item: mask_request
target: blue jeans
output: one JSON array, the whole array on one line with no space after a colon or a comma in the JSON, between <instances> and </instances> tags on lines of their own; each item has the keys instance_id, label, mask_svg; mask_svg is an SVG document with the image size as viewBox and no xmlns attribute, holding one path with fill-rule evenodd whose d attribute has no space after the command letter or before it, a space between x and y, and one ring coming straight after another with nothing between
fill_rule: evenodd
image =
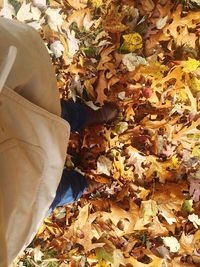
<instances>
[{"instance_id":1,"label":"blue jeans","mask_svg":"<svg viewBox=\"0 0 200 267\"><path fill-rule=\"evenodd\" d=\"M84 176L79 173L75 171L69 171L65 169L64 168L63 173L59 185L56 192L56 195L49 209L48 214L50 214L53 210L55 208L59 206L62 206L75 201L80 198L80 197L83 193L87 187L87 182ZM86 109L82 103L81 102L77 102L67 101L61 100L61 114L62 118L68 121L71 127L72 132L80 130L83 129L87 119L87 114Z\"/></svg>"},{"instance_id":2,"label":"blue jeans","mask_svg":"<svg viewBox=\"0 0 200 267\"><path fill-rule=\"evenodd\" d=\"M66 120L70 125L72 133L73 132L78 131L84 128L87 118L87 112L85 107L78 99L76 102L70 101L64 101L62 98L61 100L61 117Z\"/></svg>"}]
</instances>

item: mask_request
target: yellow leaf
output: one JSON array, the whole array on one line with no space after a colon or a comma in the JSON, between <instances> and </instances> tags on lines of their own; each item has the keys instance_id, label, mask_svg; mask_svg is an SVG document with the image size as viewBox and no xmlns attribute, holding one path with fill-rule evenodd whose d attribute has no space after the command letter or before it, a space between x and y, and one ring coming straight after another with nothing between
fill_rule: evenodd
<instances>
[{"instance_id":1,"label":"yellow leaf","mask_svg":"<svg viewBox=\"0 0 200 267\"><path fill-rule=\"evenodd\" d=\"M182 62L183 70L184 72L189 73L190 73L197 70L197 69L200 65L200 61L197 60L192 58L190 58L186 61L184 61Z\"/></svg>"},{"instance_id":2,"label":"yellow leaf","mask_svg":"<svg viewBox=\"0 0 200 267\"><path fill-rule=\"evenodd\" d=\"M199 230L195 232L194 237L192 243L192 247L197 250L199 250L200 246L200 230Z\"/></svg>"},{"instance_id":3,"label":"yellow leaf","mask_svg":"<svg viewBox=\"0 0 200 267\"><path fill-rule=\"evenodd\" d=\"M101 7L104 3L103 4L103 0L91 0L91 2L93 6L93 7L97 8Z\"/></svg>"},{"instance_id":4,"label":"yellow leaf","mask_svg":"<svg viewBox=\"0 0 200 267\"><path fill-rule=\"evenodd\" d=\"M96 95L95 96L95 92L93 86L93 85L97 78L98 77L95 77L88 80L85 80L84 83L84 85L88 94L92 96L94 99Z\"/></svg>"},{"instance_id":5,"label":"yellow leaf","mask_svg":"<svg viewBox=\"0 0 200 267\"><path fill-rule=\"evenodd\" d=\"M171 162L172 160L172 164L174 167L178 167L179 165L180 164L178 159L176 155L174 155L173 157L172 155Z\"/></svg>"},{"instance_id":6,"label":"yellow leaf","mask_svg":"<svg viewBox=\"0 0 200 267\"><path fill-rule=\"evenodd\" d=\"M124 42L121 47L121 50L125 50L131 52L133 52L138 49L142 48L143 44L142 43L142 38L140 34L138 33L131 33L133 34L129 34L123 35Z\"/></svg>"},{"instance_id":7,"label":"yellow leaf","mask_svg":"<svg viewBox=\"0 0 200 267\"><path fill-rule=\"evenodd\" d=\"M199 79L195 77L193 77L191 81L191 83L192 87L191 85L192 92L196 93L200 92L200 79Z\"/></svg>"},{"instance_id":8,"label":"yellow leaf","mask_svg":"<svg viewBox=\"0 0 200 267\"><path fill-rule=\"evenodd\" d=\"M104 260L102 261L101 261L97 264L93 267L110 267L110 264L107 264Z\"/></svg>"},{"instance_id":9,"label":"yellow leaf","mask_svg":"<svg viewBox=\"0 0 200 267\"><path fill-rule=\"evenodd\" d=\"M200 145L198 145L194 147L192 151L192 156L199 157L200 159Z\"/></svg>"},{"instance_id":10,"label":"yellow leaf","mask_svg":"<svg viewBox=\"0 0 200 267\"><path fill-rule=\"evenodd\" d=\"M144 66L142 70L142 74L143 73L156 79L162 79L163 77L164 72L167 71L168 71L168 67L164 65L163 65L157 61L153 62L149 62L151 63L147 66Z\"/></svg>"}]
</instances>

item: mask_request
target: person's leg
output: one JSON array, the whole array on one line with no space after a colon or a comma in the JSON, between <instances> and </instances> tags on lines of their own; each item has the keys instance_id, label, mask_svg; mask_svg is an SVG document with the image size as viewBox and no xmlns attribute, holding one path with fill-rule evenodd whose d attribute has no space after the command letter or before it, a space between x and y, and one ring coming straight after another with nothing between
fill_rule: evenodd
<instances>
[{"instance_id":1,"label":"person's leg","mask_svg":"<svg viewBox=\"0 0 200 267\"><path fill-rule=\"evenodd\" d=\"M97 110L96 111L87 106L79 100L75 102L71 101L66 101L62 99L61 100L61 117L67 121L68 121L71 127L72 132L81 130L82 129L87 126L91 125L96 124L108 123L114 120L117 116L119 111L117 106L113 103L105 103L102 107Z\"/></svg>"},{"instance_id":2,"label":"person's leg","mask_svg":"<svg viewBox=\"0 0 200 267\"><path fill-rule=\"evenodd\" d=\"M66 101L62 99L61 100L61 117L67 121L68 121L71 127L71 130L72 132L81 130L85 125L88 118L86 107L79 101L74 102L72 101Z\"/></svg>"},{"instance_id":3,"label":"person's leg","mask_svg":"<svg viewBox=\"0 0 200 267\"><path fill-rule=\"evenodd\" d=\"M85 177L79 173L75 171L70 171L64 168L61 180L57 189L55 198L50 207L49 210L48 214L49 214L57 207L65 205L74 202L81 197L81 196L86 190L88 186L88 183Z\"/></svg>"}]
</instances>

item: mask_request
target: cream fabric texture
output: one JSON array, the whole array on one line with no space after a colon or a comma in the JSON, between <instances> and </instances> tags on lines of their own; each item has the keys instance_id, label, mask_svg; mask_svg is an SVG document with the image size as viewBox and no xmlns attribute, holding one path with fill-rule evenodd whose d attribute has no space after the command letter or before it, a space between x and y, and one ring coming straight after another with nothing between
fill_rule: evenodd
<instances>
[{"instance_id":1,"label":"cream fabric texture","mask_svg":"<svg viewBox=\"0 0 200 267\"><path fill-rule=\"evenodd\" d=\"M2 90L0 93L0 267L7 267L21 251L29 244L36 233L44 218L54 198L59 181L61 177L65 159L70 130L69 124L60 118L60 107L59 96L56 86L55 74L47 51L41 39L35 30L23 24L5 19L0 18L0 63L4 62L10 46L17 47L17 53L16 58ZM0 67L0 77L3 70Z\"/></svg>"}]
</instances>

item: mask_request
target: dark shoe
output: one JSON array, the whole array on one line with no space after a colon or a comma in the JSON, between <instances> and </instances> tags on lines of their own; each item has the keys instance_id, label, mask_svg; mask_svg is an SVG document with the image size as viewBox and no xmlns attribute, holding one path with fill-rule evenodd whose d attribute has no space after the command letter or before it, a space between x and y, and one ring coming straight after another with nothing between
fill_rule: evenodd
<instances>
[{"instance_id":1,"label":"dark shoe","mask_svg":"<svg viewBox=\"0 0 200 267\"><path fill-rule=\"evenodd\" d=\"M106 102L100 109L96 111L91 109L92 108L87 107L87 117L85 125L86 126L97 124L110 123L115 120L119 112L119 109L117 105L111 102Z\"/></svg>"},{"instance_id":2,"label":"dark shoe","mask_svg":"<svg viewBox=\"0 0 200 267\"><path fill-rule=\"evenodd\" d=\"M103 184L98 182L94 180L92 180L88 178L86 178L87 184L88 184L87 187L86 191L83 193L87 195L88 194L90 194L97 190L105 184Z\"/></svg>"}]
</instances>

